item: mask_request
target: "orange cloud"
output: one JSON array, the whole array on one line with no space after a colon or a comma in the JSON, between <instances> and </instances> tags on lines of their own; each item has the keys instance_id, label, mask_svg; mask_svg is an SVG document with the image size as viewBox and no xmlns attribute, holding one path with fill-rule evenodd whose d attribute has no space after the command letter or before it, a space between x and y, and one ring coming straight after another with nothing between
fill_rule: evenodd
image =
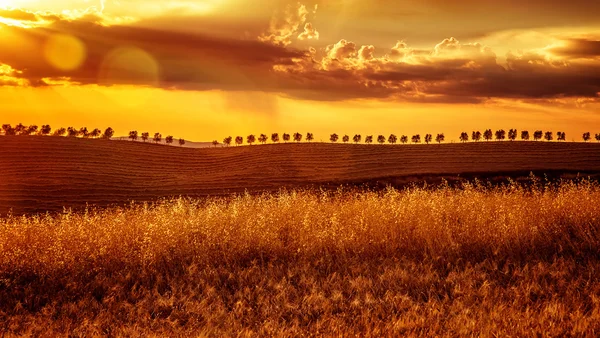
<instances>
[{"instance_id":1,"label":"orange cloud","mask_svg":"<svg viewBox=\"0 0 600 338\"><path fill-rule=\"evenodd\" d=\"M549 52L556 55L569 58L596 59L600 59L600 40L595 40L578 38L566 39L568 40L563 41L563 45L559 47L553 47L548 49Z\"/></svg>"},{"instance_id":2,"label":"orange cloud","mask_svg":"<svg viewBox=\"0 0 600 338\"><path fill-rule=\"evenodd\" d=\"M299 40L309 40L313 39L314 40L318 40L319 38L319 32L314 28L313 27L311 23L306 23L304 27L304 32L297 36Z\"/></svg>"},{"instance_id":3,"label":"orange cloud","mask_svg":"<svg viewBox=\"0 0 600 338\"><path fill-rule=\"evenodd\" d=\"M285 11L280 15L275 15L272 19L268 31L257 38L263 42L268 42L276 45L287 46L292 43L291 39L297 32L300 26L306 22L309 12L305 6L299 3L295 6L287 5ZM312 34L318 35L315 30ZM304 37L303 33L299 35ZM306 32L306 25L305 27L305 34ZM312 30L312 24L310 27Z\"/></svg>"},{"instance_id":4,"label":"orange cloud","mask_svg":"<svg viewBox=\"0 0 600 338\"><path fill-rule=\"evenodd\" d=\"M0 86L25 86L29 85L27 80L19 77L20 73L8 65L0 63Z\"/></svg>"},{"instance_id":5,"label":"orange cloud","mask_svg":"<svg viewBox=\"0 0 600 338\"><path fill-rule=\"evenodd\" d=\"M374 46L363 46L357 51L356 44L343 39L325 49L325 55L320 63L312 57L297 62L292 66L276 68L288 80L307 87L319 87L319 92L298 91L301 95L314 99L324 96L328 99L382 97L421 102L478 102L493 98L539 99L580 97L598 100L600 89L600 62L579 62L575 59L553 59L547 55L531 52L518 54L508 53L506 63L500 63L491 49L479 44L462 44L454 38L447 38L428 51L414 51L402 42L396 43L389 54L376 58ZM590 54L590 48L585 50Z\"/></svg>"},{"instance_id":6,"label":"orange cloud","mask_svg":"<svg viewBox=\"0 0 600 338\"><path fill-rule=\"evenodd\" d=\"M63 18L51 24L36 28L5 27L4 34L0 35L0 42L5 48L0 49L0 61L21 72L16 76L27 80L31 85L46 85L43 79L68 78L77 83L110 85L117 84L132 84L158 86L175 89L242 89L267 87L268 74L276 64L291 64L292 59L305 56L304 52L255 41L214 38L199 34L173 32L128 26L106 26L84 18L72 21ZM72 38L59 40L74 43L60 44L54 49L58 53L55 58L49 58L47 51L52 38L58 35ZM71 62L64 57L74 55L69 49L77 49L84 45L84 60ZM60 67L63 61L69 61L68 67ZM65 55L60 56L60 51L65 51Z\"/></svg>"},{"instance_id":7,"label":"orange cloud","mask_svg":"<svg viewBox=\"0 0 600 338\"><path fill-rule=\"evenodd\" d=\"M314 29L306 20L309 13L305 6L288 7L285 16L272 21L269 34L262 36L258 41L216 37L207 35L119 25L107 25L99 12L77 17L59 15L51 22L31 27L5 26L0 37L0 63L9 66L3 72L1 85L16 85L47 86L67 83L110 85L123 84L186 90L266 91L299 98L318 100L338 100L364 98L376 98L423 102L481 102L490 98L545 99L586 98L597 101L600 90L600 64L597 40L568 39L559 47L508 54L501 62L491 49L478 43L462 43L454 38L447 38L427 49L415 49L400 41L389 49L380 51L373 44L359 45L344 39L321 49L298 50L289 45L303 22L306 33ZM5 16L33 19L32 15L16 12Z\"/></svg>"}]
</instances>

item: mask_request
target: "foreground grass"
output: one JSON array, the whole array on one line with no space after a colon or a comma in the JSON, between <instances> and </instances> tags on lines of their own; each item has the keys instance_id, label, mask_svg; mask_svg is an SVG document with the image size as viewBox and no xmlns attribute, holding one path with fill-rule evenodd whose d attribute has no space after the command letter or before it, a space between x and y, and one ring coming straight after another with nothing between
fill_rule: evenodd
<instances>
[{"instance_id":1,"label":"foreground grass","mask_svg":"<svg viewBox=\"0 0 600 338\"><path fill-rule=\"evenodd\" d=\"M556 185L525 187L514 184L497 188L471 185L456 189L448 187L389 190L382 192L350 191L335 192L293 191L271 195L205 200L176 199L149 205L37 217L11 217L0 221L0 331L13 335L30 335L205 336L300 336L323 335L348 336L447 335L520 336L538 334L552 336L581 335L596 336L600 331L600 185L583 181Z\"/></svg>"}]
</instances>

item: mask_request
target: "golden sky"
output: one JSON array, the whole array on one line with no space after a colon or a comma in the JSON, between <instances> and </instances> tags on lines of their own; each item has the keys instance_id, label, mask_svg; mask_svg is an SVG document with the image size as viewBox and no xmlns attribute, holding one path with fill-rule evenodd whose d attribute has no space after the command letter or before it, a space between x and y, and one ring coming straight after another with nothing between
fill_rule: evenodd
<instances>
[{"instance_id":1,"label":"golden sky","mask_svg":"<svg viewBox=\"0 0 600 338\"><path fill-rule=\"evenodd\" d=\"M281 132L314 132L316 140L327 139L330 133L390 134L445 133L448 139L456 139L461 131L505 128L559 130L567 132L567 139L579 139L583 131L600 132L600 0L527 0L337 0L300 2L283 0L0 0L0 122L96 128L113 127L120 136L131 130L159 132L198 141L222 140L226 136Z\"/></svg>"}]
</instances>

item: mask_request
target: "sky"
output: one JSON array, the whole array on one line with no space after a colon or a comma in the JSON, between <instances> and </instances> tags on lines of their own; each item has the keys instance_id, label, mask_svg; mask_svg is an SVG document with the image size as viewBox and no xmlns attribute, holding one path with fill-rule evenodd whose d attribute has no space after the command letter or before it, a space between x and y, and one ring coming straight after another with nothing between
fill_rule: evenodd
<instances>
[{"instance_id":1,"label":"sky","mask_svg":"<svg viewBox=\"0 0 600 338\"><path fill-rule=\"evenodd\" d=\"M251 0L0 0L0 123L98 128L114 127L117 135L127 135L130 130L157 132L196 141L221 140L227 136L280 132L314 132L316 140L327 140L330 133L374 135L445 133L447 140L456 140L461 131L492 129L546 130L567 132L567 140L580 139L583 131L600 132L600 1L594 0L333 0L321 1Z\"/></svg>"}]
</instances>

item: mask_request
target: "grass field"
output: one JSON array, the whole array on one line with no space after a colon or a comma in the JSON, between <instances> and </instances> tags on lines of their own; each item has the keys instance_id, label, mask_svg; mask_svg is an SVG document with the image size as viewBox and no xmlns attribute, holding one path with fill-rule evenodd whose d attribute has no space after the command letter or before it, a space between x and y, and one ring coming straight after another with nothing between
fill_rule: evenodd
<instances>
[{"instance_id":1,"label":"grass field","mask_svg":"<svg viewBox=\"0 0 600 338\"><path fill-rule=\"evenodd\" d=\"M445 176L451 177L496 173L503 175L517 173L527 176L531 170L540 173L555 172L575 174L600 173L600 143L519 142L485 142L461 144L399 145L354 145L314 143L246 146L229 148L195 149L156 145L137 142L97 140L60 137L0 136L0 216L12 209L15 214L63 210L63 206L81 208L87 204L101 206L133 200L144 201L171 196L206 196L248 191L275 191L282 187L296 188L311 185L315 186L382 182L397 185L419 178L431 176Z\"/></svg>"},{"instance_id":2,"label":"grass field","mask_svg":"<svg viewBox=\"0 0 600 338\"><path fill-rule=\"evenodd\" d=\"M271 194L209 199L182 199L50 216L1 218L0 222L0 331L8 335L62 336L370 336L374 337L410 335L429 336L597 336L600 332L600 185L589 180L549 186L537 181L528 185L443 187L377 191L354 190L340 191L297 190ZM247 149L233 150L243 154Z\"/></svg>"}]
</instances>

